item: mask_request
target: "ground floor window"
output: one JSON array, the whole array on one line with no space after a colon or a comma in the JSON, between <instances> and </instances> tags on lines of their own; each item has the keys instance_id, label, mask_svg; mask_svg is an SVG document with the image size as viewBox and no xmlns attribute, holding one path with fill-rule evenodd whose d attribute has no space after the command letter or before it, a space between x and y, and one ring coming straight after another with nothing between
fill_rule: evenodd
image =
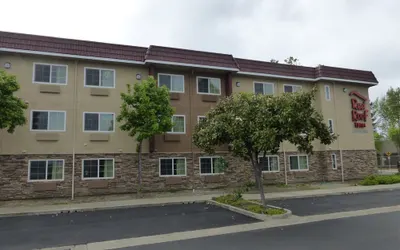
<instances>
[{"instance_id":1,"label":"ground floor window","mask_svg":"<svg viewBox=\"0 0 400 250\"><path fill-rule=\"evenodd\" d=\"M63 180L64 166L64 160L60 159L62 160L30 160L29 163L29 181L40 181Z\"/></svg>"},{"instance_id":2,"label":"ground floor window","mask_svg":"<svg viewBox=\"0 0 400 250\"><path fill-rule=\"evenodd\" d=\"M308 161L308 156L306 155L291 155L290 157L289 155L290 170L295 171L309 170Z\"/></svg>"},{"instance_id":3,"label":"ground floor window","mask_svg":"<svg viewBox=\"0 0 400 250\"><path fill-rule=\"evenodd\" d=\"M332 154L331 155L332 167L333 169L337 169L337 161L336 154L334 153Z\"/></svg>"},{"instance_id":4,"label":"ground floor window","mask_svg":"<svg viewBox=\"0 0 400 250\"><path fill-rule=\"evenodd\" d=\"M82 162L82 172L83 179L109 179L114 178L114 159L108 158L110 159L101 158L103 159L84 159Z\"/></svg>"},{"instance_id":5,"label":"ground floor window","mask_svg":"<svg viewBox=\"0 0 400 250\"><path fill-rule=\"evenodd\" d=\"M222 157L200 157L200 174L205 174L203 175L212 174L219 174L223 173L223 170L225 162Z\"/></svg>"},{"instance_id":6,"label":"ground floor window","mask_svg":"<svg viewBox=\"0 0 400 250\"><path fill-rule=\"evenodd\" d=\"M160 176L186 176L186 158L160 158L159 163L159 170Z\"/></svg>"},{"instance_id":7,"label":"ground floor window","mask_svg":"<svg viewBox=\"0 0 400 250\"><path fill-rule=\"evenodd\" d=\"M270 156L264 156L266 157L259 156L259 161L262 167L262 171L265 172L279 172L279 167L278 156L274 155Z\"/></svg>"}]
</instances>

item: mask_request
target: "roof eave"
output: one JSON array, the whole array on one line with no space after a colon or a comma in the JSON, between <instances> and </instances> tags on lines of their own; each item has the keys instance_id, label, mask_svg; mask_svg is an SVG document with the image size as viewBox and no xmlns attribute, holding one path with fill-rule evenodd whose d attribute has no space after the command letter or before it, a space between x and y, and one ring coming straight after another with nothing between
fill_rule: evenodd
<instances>
[{"instance_id":1,"label":"roof eave","mask_svg":"<svg viewBox=\"0 0 400 250\"><path fill-rule=\"evenodd\" d=\"M189 67L198 68L211 69L227 71L238 72L239 70L238 68L224 67L213 66L196 64L181 63L175 62L166 61L156 60L145 60L145 63L152 63L159 64L176 66Z\"/></svg>"}]
</instances>

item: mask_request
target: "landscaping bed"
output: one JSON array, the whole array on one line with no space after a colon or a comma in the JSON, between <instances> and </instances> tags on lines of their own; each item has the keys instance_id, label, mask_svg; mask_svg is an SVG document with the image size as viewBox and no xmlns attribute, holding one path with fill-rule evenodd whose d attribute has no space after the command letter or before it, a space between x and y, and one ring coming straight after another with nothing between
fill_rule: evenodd
<instances>
[{"instance_id":1,"label":"landscaping bed","mask_svg":"<svg viewBox=\"0 0 400 250\"><path fill-rule=\"evenodd\" d=\"M400 174L395 174L393 175L375 175L369 176L363 179L359 184L362 185L366 186L373 185L386 185L400 183Z\"/></svg>"}]
</instances>

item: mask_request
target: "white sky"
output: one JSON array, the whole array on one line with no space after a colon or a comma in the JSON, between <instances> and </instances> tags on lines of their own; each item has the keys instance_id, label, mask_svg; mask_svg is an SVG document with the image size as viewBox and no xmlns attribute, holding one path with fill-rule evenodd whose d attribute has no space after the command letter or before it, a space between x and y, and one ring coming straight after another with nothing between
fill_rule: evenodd
<instances>
[{"instance_id":1,"label":"white sky","mask_svg":"<svg viewBox=\"0 0 400 250\"><path fill-rule=\"evenodd\" d=\"M320 64L369 70L373 71L381 84L370 89L371 100L383 95L389 86L400 87L400 1L396 0L178 0L115 0L111 1L71 0L67 1L15 0L0 0L1 11L0 18L0 30L79 39L144 46L152 44L233 54L236 57L262 60L279 59L282 63L285 58L292 56L299 58L302 65L313 66Z\"/></svg>"}]
</instances>

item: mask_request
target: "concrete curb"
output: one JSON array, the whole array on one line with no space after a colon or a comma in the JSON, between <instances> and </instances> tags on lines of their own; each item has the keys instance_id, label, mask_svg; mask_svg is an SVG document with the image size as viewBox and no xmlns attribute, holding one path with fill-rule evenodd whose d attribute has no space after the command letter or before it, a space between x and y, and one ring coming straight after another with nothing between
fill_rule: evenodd
<instances>
[{"instance_id":1,"label":"concrete curb","mask_svg":"<svg viewBox=\"0 0 400 250\"><path fill-rule=\"evenodd\" d=\"M208 205L209 204L221 207L231 211L234 212L263 221L264 221L272 219L283 219L288 218L292 215L291 211L287 209L274 206L266 205L269 207L274 208L283 209L287 212L285 214L277 215L267 215L254 213L246 210L226 204L218 202L213 200L206 201ZM259 203L256 203L252 202L252 203L257 204Z\"/></svg>"}]
</instances>

